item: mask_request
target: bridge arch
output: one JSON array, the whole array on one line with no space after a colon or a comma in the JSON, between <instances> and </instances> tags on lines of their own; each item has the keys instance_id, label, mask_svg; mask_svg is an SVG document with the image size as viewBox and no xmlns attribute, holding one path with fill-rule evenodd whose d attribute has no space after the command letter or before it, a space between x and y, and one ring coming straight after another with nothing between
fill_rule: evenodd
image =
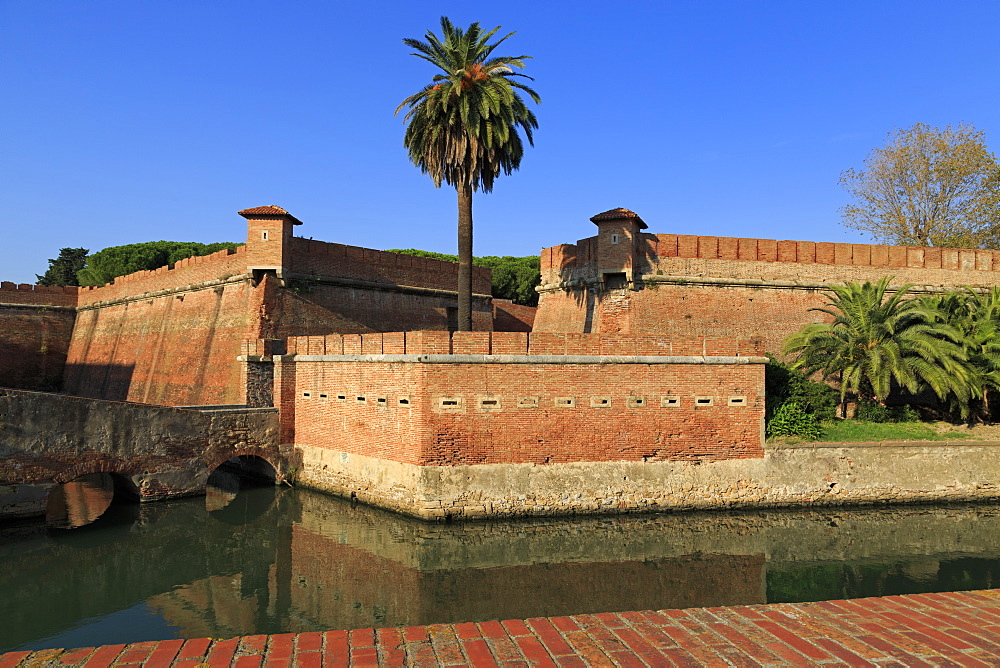
<instances>
[{"instance_id":1,"label":"bridge arch","mask_svg":"<svg viewBox=\"0 0 1000 668\"><path fill-rule=\"evenodd\" d=\"M131 477L122 473L120 466L98 466L84 463L73 467L74 471L64 471L49 489L45 501L45 521L52 527L66 529L82 527L108 515L113 509L136 504L140 501L140 492Z\"/></svg>"}]
</instances>

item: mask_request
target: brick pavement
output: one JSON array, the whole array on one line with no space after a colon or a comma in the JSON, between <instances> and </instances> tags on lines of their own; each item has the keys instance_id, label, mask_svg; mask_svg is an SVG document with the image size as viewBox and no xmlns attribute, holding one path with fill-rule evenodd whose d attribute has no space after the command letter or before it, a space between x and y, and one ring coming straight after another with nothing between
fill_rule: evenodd
<instances>
[{"instance_id":1,"label":"brick pavement","mask_svg":"<svg viewBox=\"0 0 1000 668\"><path fill-rule=\"evenodd\" d=\"M0 656L0 668L25 668L37 666L142 666L150 668L232 667L236 668L435 665L461 666L767 666L790 665L858 666L1000 666L1000 589L969 592L941 593L820 602L589 614L562 617L421 626L248 636L223 640L202 639L154 641L67 650L59 649L8 653Z\"/></svg>"}]
</instances>

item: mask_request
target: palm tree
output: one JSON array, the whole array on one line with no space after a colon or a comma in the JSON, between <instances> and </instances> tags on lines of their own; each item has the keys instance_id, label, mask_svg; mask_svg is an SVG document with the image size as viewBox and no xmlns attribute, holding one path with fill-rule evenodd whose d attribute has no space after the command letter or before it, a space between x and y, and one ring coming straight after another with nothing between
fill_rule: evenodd
<instances>
[{"instance_id":1,"label":"palm tree","mask_svg":"<svg viewBox=\"0 0 1000 668\"><path fill-rule=\"evenodd\" d=\"M987 291L979 292L967 287L962 291L925 298L924 305L936 312L940 321L954 328L961 336L960 342L974 375L972 381L975 387L977 397L982 400L978 403L978 418L984 421L991 420L990 393L1000 392L1000 288L994 287ZM964 414L960 403L957 412Z\"/></svg>"},{"instance_id":2,"label":"palm tree","mask_svg":"<svg viewBox=\"0 0 1000 668\"><path fill-rule=\"evenodd\" d=\"M842 404L846 402L847 393L853 393L861 400L884 402L893 387L904 388L914 395L928 387L942 400L949 396L967 409L969 398L977 394L972 372L961 344L961 333L943 321L921 300L904 298L910 286L899 287L894 294L887 295L890 276L875 282L851 283L831 288L833 292L826 307L810 309L831 316L832 322L809 325L784 341L783 353L797 357L792 365L810 375L820 372L825 380L839 378Z\"/></svg>"},{"instance_id":3,"label":"palm tree","mask_svg":"<svg viewBox=\"0 0 1000 668\"><path fill-rule=\"evenodd\" d=\"M447 17L441 17L442 38L427 30L425 41L404 38L403 43L417 51L413 55L428 61L442 71L418 92L404 99L395 112L408 108L404 118L408 123L403 141L412 162L431 177L438 188L443 181L456 188L458 196L458 253L459 259L458 330L472 330L472 193L476 190L490 192L499 173L509 174L518 168L523 154L523 145L518 129L522 130L529 143L533 145L532 131L537 127L537 120L518 92L523 91L536 103L541 102L538 94L515 77L531 78L513 71L522 68L528 56L506 57L492 55L493 51L514 33L510 33L490 44L489 40L501 27L484 32L476 21L465 30L454 27Z\"/></svg>"}]
</instances>

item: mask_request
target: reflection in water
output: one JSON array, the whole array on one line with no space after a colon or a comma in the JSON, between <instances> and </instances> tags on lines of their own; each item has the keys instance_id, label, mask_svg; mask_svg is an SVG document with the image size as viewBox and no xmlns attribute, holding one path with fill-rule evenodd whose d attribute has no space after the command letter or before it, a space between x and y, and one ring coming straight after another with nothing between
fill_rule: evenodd
<instances>
[{"instance_id":1,"label":"reflection in water","mask_svg":"<svg viewBox=\"0 0 1000 668\"><path fill-rule=\"evenodd\" d=\"M81 527L94 521L104 514L113 501L115 492L115 484L110 473L95 473L82 476L78 479L56 486L49 495L46 510L46 521L53 528L67 529Z\"/></svg>"},{"instance_id":2,"label":"reflection in water","mask_svg":"<svg viewBox=\"0 0 1000 668\"><path fill-rule=\"evenodd\" d=\"M794 601L986 587L1000 583L1000 507L974 505L883 509L691 514L439 524L427 524L311 492L271 486L237 491L228 479L225 505L192 499L131 507L139 518L93 530L51 533L41 525L8 526L0 529L0 650L80 644L80 633L105 644L168 637L230 637L234 635L557 615L602 611Z\"/></svg>"}]
</instances>

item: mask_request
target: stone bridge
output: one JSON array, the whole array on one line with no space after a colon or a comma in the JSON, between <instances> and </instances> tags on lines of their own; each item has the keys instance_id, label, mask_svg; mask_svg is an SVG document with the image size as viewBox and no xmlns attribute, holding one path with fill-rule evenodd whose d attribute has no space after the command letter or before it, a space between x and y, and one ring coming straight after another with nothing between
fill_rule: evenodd
<instances>
[{"instance_id":1,"label":"stone bridge","mask_svg":"<svg viewBox=\"0 0 1000 668\"><path fill-rule=\"evenodd\" d=\"M278 417L276 408L248 408L240 406L171 407L91 399L48 393L0 388L0 519L44 514L49 493L61 484L91 473L112 473L117 485L143 501L204 493L207 478L219 465L236 456L259 456L274 467L279 481L290 468L288 453L278 446Z\"/></svg>"}]
</instances>

